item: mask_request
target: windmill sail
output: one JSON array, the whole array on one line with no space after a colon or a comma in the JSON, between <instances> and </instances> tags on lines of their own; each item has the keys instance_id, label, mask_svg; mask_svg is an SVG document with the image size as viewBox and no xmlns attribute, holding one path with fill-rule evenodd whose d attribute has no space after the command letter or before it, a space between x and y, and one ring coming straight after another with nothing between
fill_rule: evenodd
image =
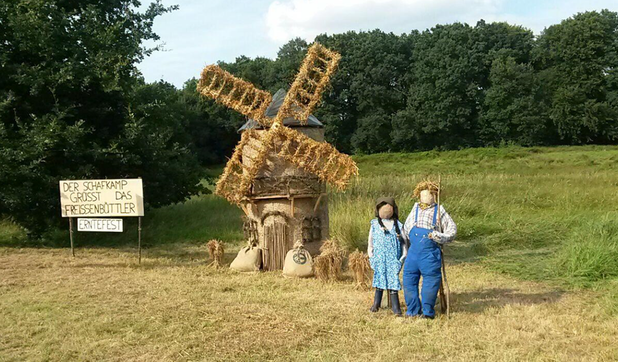
<instances>
[{"instance_id":1,"label":"windmill sail","mask_svg":"<svg viewBox=\"0 0 618 362\"><path fill-rule=\"evenodd\" d=\"M215 65L208 65L202 72L197 88L198 92L205 96L213 99L217 102L235 110L242 114L255 120L264 126L271 126L272 120L265 115L265 111L272 99L271 94L257 88L250 83L235 77L226 71Z\"/></svg>"},{"instance_id":2,"label":"windmill sail","mask_svg":"<svg viewBox=\"0 0 618 362\"><path fill-rule=\"evenodd\" d=\"M291 117L299 120L301 124L305 124L308 118L321 99L321 95L328 84L337 66L341 56L337 53L330 50L317 43L310 47L298 73L285 99L277 117L277 121L287 117Z\"/></svg>"},{"instance_id":3,"label":"windmill sail","mask_svg":"<svg viewBox=\"0 0 618 362\"><path fill-rule=\"evenodd\" d=\"M340 190L346 189L352 176L358 175L358 168L350 156L340 153L330 143L316 141L301 133L286 127L279 127L270 131L275 134L272 141L277 145L274 149L278 156L290 162L296 166L308 172L316 175L323 181L328 183Z\"/></svg>"},{"instance_id":4,"label":"windmill sail","mask_svg":"<svg viewBox=\"0 0 618 362\"><path fill-rule=\"evenodd\" d=\"M272 139L271 132L267 132L262 136L254 130L247 130L241 135L241 140L236 146L231 158L228 161L221 176L216 185L215 193L225 198L231 203L239 205L250 192L252 182L265 161L268 154L268 145ZM259 146L251 156L243 154L243 149L249 144L251 140L259 140L255 143Z\"/></svg>"}]
</instances>

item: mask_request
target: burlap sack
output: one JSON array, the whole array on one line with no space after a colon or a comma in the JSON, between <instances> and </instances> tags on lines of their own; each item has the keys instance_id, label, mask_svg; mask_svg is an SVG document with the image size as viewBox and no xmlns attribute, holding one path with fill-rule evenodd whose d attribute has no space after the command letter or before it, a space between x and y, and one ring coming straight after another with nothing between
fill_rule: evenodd
<instances>
[{"instance_id":1,"label":"burlap sack","mask_svg":"<svg viewBox=\"0 0 618 362\"><path fill-rule=\"evenodd\" d=\"M252 272L259 271L261 266L261 250L256 246L248 246L243 248L238 252L237 256L233 261L230 266L230 268L241 272Z\"/></svg>"},{"instance_id":2,"label":"burlap sack","mask_svg":"<svg viewBox=\"0 0 618 362\"><path fill-rule=\"evenodd\" d=\"M293 249L287 252L285 260L283 270L283 275L287 277L297 277L301 278L313 276L313 261L311 256L309 252L301 246Z\"/></svg>"}]
</instances>

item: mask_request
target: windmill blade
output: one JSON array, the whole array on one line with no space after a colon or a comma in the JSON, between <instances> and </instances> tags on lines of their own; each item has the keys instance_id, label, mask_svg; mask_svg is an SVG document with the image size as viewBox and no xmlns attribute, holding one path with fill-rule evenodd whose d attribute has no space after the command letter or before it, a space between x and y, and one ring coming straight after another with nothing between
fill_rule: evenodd
<instances>
[{"instance_id":1,"label":"windmill blade","mask_svg":"<svg viewBox=\"0 0 618 362\"><path fill-rule=\"evenodd\" d=\"M270 93L257 88L250 83L236 77L226 71L215 65L209 65L204 68L197 86L198 92L205 96L213 99L217 102L235 110L244 115L255 120L263 126L267 127L272 124L272 120L265 115L265 111L273 99Z\"/></svg>"},{"instance_id":2,"label":"windmill blade","mask_svg":"<svg viewBox=\"0 0 618 362\"><path fill-rule=\"evenodd\" d=\"M236 147L216 185L215 194L223 197L233 204L239 205L250 195L252 183L258 172L265 162L268 152L268 146L272 141L272 132L265 132L262 136L254 130L247 130L241 135L241 140ZM257 145L250 154L243 154L245 149L253 139L252 145Z\"/></svg>"},{"instance_id":3,"label":"windmill blade","mask_svg":"<svg viewBox=\"0 0 618 362\"><path fill-rule=\"evenodd\" d=\"M352 176L358 175L358 168L350 156L341 153L328 143L316 141L297 131L286 127L274 127L267 133L273 133L273 139L268 142L273 142L277 145L274 149L278 156L283 158L300 168L319 177L322 181L327 182L335 187L339 190L344 190L348 185Z\"/></svg>"},{"instance_id":4,"label":"windmill blade","mask_svg":"<svg viewBox=\"0 0 618 362\"><path fill-rule=\"evenodd\" d=\"M321 99L321 96L336 68L341 56L337 53L330 50L317 43L310 47L306 56L301 66L300 70L290 88L276 118L277 121L281 121L286 118L291 117L297 119L302 124L306 124L308 118Z\"/></svg>"}]
</instances>

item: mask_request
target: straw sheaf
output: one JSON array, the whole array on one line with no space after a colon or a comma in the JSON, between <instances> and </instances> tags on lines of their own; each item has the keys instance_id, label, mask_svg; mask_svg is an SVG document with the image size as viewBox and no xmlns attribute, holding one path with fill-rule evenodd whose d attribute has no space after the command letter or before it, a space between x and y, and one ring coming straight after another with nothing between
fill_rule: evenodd
<instances>
[{"instance_id":1,"label":"straw sheaf","mask_svg":"<svg viewBox=\"0 0 618 362\"><path fill-rule=\"evenodd\" d=\"M368 289L369 287L368 281L370 276L371 270L369 259L368 255L357 250L349 255L349 267L353 272L356 283L355 287L358 289Z\"/></svg>"},{"instance_id":2,"label":"straw sheaf","mask_svg":"<svg viewBox=\"0 0 618 362\"><path fill-rule=\"evenodd\" d=\"M420 198L420 195L421 191L425 190L429 190L435 196L438 194L439 188L438 184L430 180L424 180L419 183L415 188L413 193L415 198Z\"/></svg>"},{"instance_id":3,"label":"straw sheaf","mask_svg":"<svg viewBox=\"0 0 618 362\"><path fill-rule=\"evenodd\" d=\"M208 241L207 245L209 254L211 261L210 266L215 268L219 268L223 267L224 246L223 242L215 239Z\"/></svg>"},{"instance_id":4,"label":"straw sheaf","mask_svg":"<svg viewBox=\"0 0 618 362\"><path fill-rule=\"evenodd\" d=\"M273 121L264 114L272 99L271 93L259 89L250 83L234 76L228 72L215 65L209 65L204 68L197 86L198 92L204 96L214 99L217 102L235 110L244 115L255 120L264 126L270 126Z\"/></svg>"},{"instance_id":5,"label":"straw sheaf","mask_svg":"<svg viewBox=\"0 0 618 362\"><path fill-rule=\"evenodd\" d=\"M314 260L314 271L317 278L323 281L333 281L341 279L343 261L345 256L345 252L334 239L324 241L319 254Z\"/></svg>"}]
</instances>

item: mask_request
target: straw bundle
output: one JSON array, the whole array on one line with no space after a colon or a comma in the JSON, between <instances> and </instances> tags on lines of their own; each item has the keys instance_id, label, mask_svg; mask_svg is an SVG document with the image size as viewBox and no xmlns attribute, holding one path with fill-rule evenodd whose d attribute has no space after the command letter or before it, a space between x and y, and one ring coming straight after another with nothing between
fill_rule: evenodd
<instances>
[{"instance_id":1,"label":"straw bundle","mask_svg":"<svg viewBox=\"0 0 618 362\"><path fill-rule=\"evenodd\" d=\"M215 268L219 268L223 267L224 246L223 242L215 239L208 241L207 245L209 256L212 261L209 265Z\"/></svg>"},{"instance_id":2,"label":"straw bundle","mask_svg":"<svg viewBox=\"0 0 618 362\"><path fill-rule=\"evenodd\" d=\"M342 266L345 254L345 252L334 239L325 241L320 249L320 255L314 259L314 271L317 278L323 281L332 281L341 279Z\"/></svg>"},{"instance_id":3,"label":"straw bundle","mask_svg":"<svg viewBox=\"0 0 618 362\"><path fill-rule=\"evenodd\" d=\"M357 250L350 254L348 259L349 261L349 267L353 272L356 283L355 288L360 289L369 289L368 281L370 274L371 269L369 261L368 255Z\"/></svg>"}]
</instances>

